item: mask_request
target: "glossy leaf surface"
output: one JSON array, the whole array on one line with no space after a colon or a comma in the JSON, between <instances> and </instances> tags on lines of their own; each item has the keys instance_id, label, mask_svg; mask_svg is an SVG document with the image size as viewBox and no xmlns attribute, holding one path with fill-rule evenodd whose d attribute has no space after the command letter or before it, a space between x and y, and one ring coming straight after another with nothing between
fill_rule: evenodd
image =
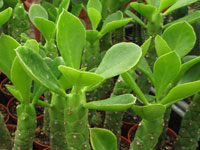
<instances>
[{"instance_id":1,"label":"glossy leaf surface","mask_svg":"<svg viewBox=\"0 0 200 150\"><path fill-rule=\"evenodd\" d=\"M155 63L154 66L154 82L156 97L158 99L162 96L163 92L167 89L168 85L175 79L179 72L180 71L181 63L179 56L175 53L177 52L171 52L169 53L168 53L159 57Z\"/></svg>"},{"instance_id":2,"label":"glossy leaf surface","mask_svg":"<svg viewBox=\"0 0 200 150\"><path fill-rule=\"evenodd\" d=\"M90 102L85 104L84 106L89 109L101 110L108 111L123 111L128 109L129 108L135 103L136 99L133 95L129 94L123 94L125 95L116 96L103 100L96 101Z\"/></svg>"},{"instance_id":3,"label":"glossy leaf surface","mask_svg":"<svg viewBox=\"0 0 200 150\"><path fill-rule=\"evenodd\" d=\"M17 55L21 63L22 63L26 70L29 74L34 79L47 88L63 96L66 96L65 92L61 87L58 81L47 64L45 62L40 55L36 53L30 49L23 47L19 47L17 51Z\"/></svg>"},{"instance_id":4,"label":"glossy leaf surface","mask_svg":"<svg viewBox=\"0 0 200 150\"><path fill-rule=\"evenodd\" d=\"M19 91L20 90L17 90L15 86L7 84L6 87L11 94L18 100L22 103L23 103L23 99Z\"/></svg>"},{"instance_id":5,"label":"glossy leaf surface","mask_svg":"<svg viewBox=\"0 0 200 150\"><path fill-rule=\"evenodd\" d=\"M91 85L96 84L104 80L105 79L101 76L97 74L90 72L88 72L77 70L73 68L67 67L62 65L58 67L60 68L59 69L68 81L73 85L81 88L86 86L90 86Z\"/></svg>"},{"instance_id":6,"label":"glossy leaf surface","mask_svg":"<svg viewBox=\"0 0 200 150\"><path fill-rule=\"evenodd\" d=\"M140 58L142 54L142 49L137 45L132 43L128 43L122 42L124 43L120 43L113 46L107 51L103 59L98 67L95 72L100 75L104 77L107 79L123 73L127 71L136 65Z\"/></svg>"},{"instance_id":7,"label":"glossy leaf surface","mask_svg":"<svg viewBox=\"0 0 200 150\"><path fill-rule=\"evenodd\" d=\"M193 48L196 41L196 36L194 31L191 25L190 25L186 22L182 22L180 23L174 24L166 29L163 34L163 38L167 43L171 49L176 51L179 55L181 57L182 57L189 53L192 49Z\"/></svg>"},{"instance_id":8,"label":"glossy leaf surface","mask_svg":"<svg viewBox=\"0 0 200 150\"><path fill-rule=\"evenodd\" d=\"M83 48L86 40L86 33L83 25L78 18L71 14L71 13L64 11L63 11L60 16L58 21L57 28L57 42L60 53L64 60L66 65L73 68L79 69L80 67L81 60Z\"/></svg>"},{"instance_id":9,"label":"glossy leaf surface","mask_svg":"<svg viewBox=\"0 0 200 150\"><path fill-rule=\"evenodd\" d=\"M167 8L175 3L176 3L177 0L161 0L160 4L159 9L160 12L166 8Z\"/></svg>"},{"instance_id":10,"label":"glossy leaf surface","mask_svg":"<svg viewBox=\"0 0 200 150\"><path fill-rule=\"evenodd\" d=\"M117 139L114 134L110 131L106 129L98 128L91 128L90 131L90 137L92 148L95 150L117 150Z\"/></svg>"}]
</instances>

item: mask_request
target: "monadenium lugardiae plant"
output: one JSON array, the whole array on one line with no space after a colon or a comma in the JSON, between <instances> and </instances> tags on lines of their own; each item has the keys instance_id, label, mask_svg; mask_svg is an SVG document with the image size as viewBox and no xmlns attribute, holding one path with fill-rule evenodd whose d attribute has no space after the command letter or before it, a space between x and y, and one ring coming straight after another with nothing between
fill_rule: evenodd
<instances>
[{"instance_id":1,"label":"monadenium lugardiae plant","mask_svg":"<svg viewBox=\"0 0 200 150\"><path fill-rule=\"evenodd\" d=\"M142 122L140 123L135 136L134 140L131 145L130 149L154 149L157 143L159 137L162 131L163 125L163 119L166 108L179 101L185 98L193 95L199 91L200 84L200 80L193 81L184 83L179 83L179 81L186 71L199 62L199 57L196 58L182 64L181 59L190 52L194 45L196 40L195 34L192 27L186 22L180 22L182 23L177 23L167 28L164 32L162 36L157 36L155 39L155 45L158 58L155 62L153 68L153 73L144 58L139 66L143 65L147 69L143 70L147 73L145 73L151 81L155 88L155 95L153 100L149 101L147 96L142 91L138 86L135 81L127 72L122 75L123 79L130 85L140 101L145 105L141 106L137 106L133 105L132 108L134 112L143 118ZM183 28L186 34L185 36L181 36ZM178 39L179 34L182 38L182 41Z\"/></svg>"},{"instance_id":2,"label":"monadenium lugardiae plant","mask_svg":"<svg viewBox=\"0 0 200 150\"><path fill-rule=\"evenodd\" d=\"M132 43L120 43L113 46L107 51L100 64L94 72L85 71L85 68L80 68L81 64L82 53L86 40L86 32L84 26L77 17L66 11L63 11L59 17L57 25L57 36L56 38L59 51L64 61L64 65L59 65L58 68L54 69L47 64L41 56L30 49L25 47L21 47L17 49L17 56L30 76L54 93L51 103L50 115L51 123L51 129L60 130L59 128L64 127L66 129L61 131L66 135L66 141L69 149L90 149L89 142L88 117L88 108L101 110L120 111L130 108L135 100L135 98L130 94L122 95L99 101L87 103L85 97L85 93L96 88L105 80L113 77L127 71L136 65L142 55L142 51L140 47ZM61 141L59 132L56 134L51 132L51 140L57 139L57 142ZM59 79L55 75L55 71L56 69L60 71L61 75ZM60 117L60 119L56 118L55 115L63 115L64 111L64 118ZM57 145L57 149L67 149L65 147ZM65 89L72 89L69 94L65 93ZM55 109L61 112L54 113Z\"/></svg>"}]
</instances>

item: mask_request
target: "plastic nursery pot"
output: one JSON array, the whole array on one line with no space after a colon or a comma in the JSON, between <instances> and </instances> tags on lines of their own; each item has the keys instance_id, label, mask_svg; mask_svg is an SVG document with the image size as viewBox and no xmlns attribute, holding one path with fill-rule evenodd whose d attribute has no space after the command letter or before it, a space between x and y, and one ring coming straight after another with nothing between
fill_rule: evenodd
<instances>
[{"instance_id":1,"label":"plastic nursery pot","mask_svg":"<svg viewBox=\"0 0 200 150\"><path fill-rule=\"evenodd\" d=\"M4 123L6 124L8 122L9 118L10 117L7 109L4 105L0 104L0 110L2 113L4 117Z\"/></svg>"},{"instance_id":2,"label":"plastic nursery pot","mask_svg":"<svg viewBox=\"0 0 200 150\"><path fill-rule=\"evenodd\" d=\"M50 150L52 148L48 145L45 145L40 143L35 140L33 140L33 145L34 143L35 148L37 148L37 150L43 150L43 149L47 150L47 149ZM49 148L50 149L48 149L48 148Z\"/></svg>"},{"instance_id":3,"label":"plastic nursery pot","mask_svg":"<svg viewBox=\"0 0 200 150\"><path fill-rule=\"evenodd\" d=\"M51 150L51 146L48 147L42 150Z\"/></svg>"},{"instance_id":4,"label":"plastic nursery pot","mask_svg":"<svg viewBox=\"0 0 200 150\"><path fill-rule=\"evenodd\" d=\"M130 146L131 142L126 138L122 136L120 136L120 141L121 145L123 145Z\"/></svg>"},{"instance_id":5,"label":"plastic nursery pot","mask_svg":"<svg viewBox=\"0 0 200 150\"><path fill-rule=\"evenodd\" d=\"M12 96L13 95L9 93L5 86L7 84L11 84L10 80L7 78L6 78L3 80L2 81L0 84L0 89L1 91L7 99L10 99Z\"/></svg>"},{"instance_id":6,"label":"plastic nursery pot","mask_svg":"<svg viewBox=\"0 0 200 150\"><path fill-rule=\"evenodd\" d=\"M8 124L6 125L10 133L13 143L14 143L14 140L15 132L17 128L17 126L13 124Z\"/></svg>"},{"instance_id":7,"label":"plastic nursery pot","mask_svg":"<svg viewBox=\"0 0 200 150\"><path fill-rule=\"evenodd\" d=\"M7 109L10 116L14 121L15 122L17 122L17 117L14 113L13 115L13 111L16 111L16 106L17 106L15 102L16 98L15 100L15 97L14 97L10 98L10 99L7 105ZM41 122L43 119L44 115L42 114L40 115L38 115L36 119L37 119L38 122ZM21 102L16 101L19 103ZM37 109L36 110L37 112Z\"/></svg>"},{"instance_id":8,"label":"plastic nursery pot","mask_svg":"<svg viewBox=\"0 0 200 150\"><path fill-rule=\"evenodd\" d=\"M80 13L79 18L83 20L86 26L86 29L90 29L89 28L90 23L86 13L83 8Z\"/></svg>"}]
</instances>

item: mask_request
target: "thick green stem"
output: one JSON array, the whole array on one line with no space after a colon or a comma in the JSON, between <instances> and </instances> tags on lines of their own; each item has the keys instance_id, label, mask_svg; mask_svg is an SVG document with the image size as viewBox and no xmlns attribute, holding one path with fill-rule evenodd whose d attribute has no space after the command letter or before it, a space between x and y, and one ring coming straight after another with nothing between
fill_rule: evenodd
<instances>
[{"instance_id":1,"label":"thick green stem","mask_svg":"<svg viewBox=\"0 0 200 150\"><path fill-rule=\"evenodd\" d=\"M195 95L191 103L190 104L189 108L184 117L181 123L181 127L179 131L177 143L176 141L176 149L179 150L194 150L196 149L198 145L198 141L200 137L200 118L199 120L200 112L200 95L199 93Z\"/></svg>"},{"instance_id":2,"label":"thick green stem","mask_svg":"<svg viewBox=\"0 0 200 150\"><path fill-rule=\"evenodd\" d=\"M36 123L36 115L35 108L33 104L21 104L17 106L17 114L18 118L17 125L17 129L15 133L15 137L13 150L32 150L33 145L33 139L35 135Z\"/></svg>"},{"instance_id":3,"label":"thick green stem","mask_svg":"<svg viewBox=\"0 0 200 150\"><path fill-rule=\"evenodd\" d=\"M82 67L87 67L87 70L89 70L98 66L100 62L100 53L99 46L99 42L98 40L93 43L91 43L87 41L86 44L86 48L84 50L82 60Z\"/></svg>"},{"instance_id":4,"label":"thick green stem","mask_svg":"<svg viewBox=\"0 0 200 150\"><path fill-rule=\"evenodd\" d=\"M5 124L4 123L4 118L2 114L1 113L0 111L0 149L3 150L11 150L12 146L12 142L10 134Z\"/></svg>"},{"instance_id":5,"label":"thick green stem","mask_svg":"<svg viewBox=\"0 0 200 150\"><path fill-rule=\"evenodd\" d=\"M47 107L44 108L44 113L43 126L44 132L47 137L51 136L50 135L50 116L49 111L51 110ZM44 93L45 98L45 102L50 103L51 103L51 93L48 91Z\"/></svg>"},{"instance_id":6,"label":"thick green stem","mask_svg":"<svg viewBox=\"0 0 200 150\"><path fill-rule=\"evenodd\" d=\"M53 92L52 97L51 104L52 106L50 110L50 137L51 149L54 150L65 150L67 149L67 145L65 135L65 131L64 114L64 109L65 105L64 105L66 101L66 98L58 95L54 93Z\"/></svg>"},{"instance_id":7,"label":"thick green stem","mask_svg":"<svg viewBox=\"0 0 200 150\"><path fill-rule=\"evenodd\" d=\"M71 94L70 93L67 102L66 100L65 110L66 136L69 150L90 150L89 139L88 119L88 109L84 108L83 105L86 102L85 97L85 92L81 90L73 88Z\"/></svg>"},{"instance_id":8,"label":"thick green stem","mask_svg":"<svg viewBox=\"0 0 200 150\"><path fill-rule=\"evenodd\" d=\"M47 56L53 59L58 55L57 52L57 48L55 44L55 40L53 39L49 40L51 41L46 41L44 48L45 48L45 52Z\"/></svg>"},{"instance_id":9,"label":"thick green stem","mask_svg":"<svg viewBox=\"0 0 200 150\"><path fill-rule=\"evenodd\" d=\"M130 146L130 150L154 150L156 145L158 141L158 139L162 131L163 127L163 114L162 117L150 120L143 119L139 125L136 132L134 139Z\"/></svg>"}]
</instances>

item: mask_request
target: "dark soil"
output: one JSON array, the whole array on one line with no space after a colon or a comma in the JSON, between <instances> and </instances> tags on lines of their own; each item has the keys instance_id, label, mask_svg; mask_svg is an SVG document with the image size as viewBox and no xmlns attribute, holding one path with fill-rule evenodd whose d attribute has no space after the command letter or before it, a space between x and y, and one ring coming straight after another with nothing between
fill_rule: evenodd
<instances>
[{"instance_id":1,"label":"dark soil","mask_svg":"<svg viewBox=\"0 0 200 150\"><path fill-rule=\"evenodd\" d=\"M49 139L45 134L43 130L43 126L42 125L38 125L36 129L36 135L34 139L35 140L39 143L45 145L50 145L50 140Z\"/></svg>"},{"instance_id":2,"label":"dark soil","mask_svg":"<svg viewBox=\"0 0 200 150\"><path fill-rule=\"evenodd\" d=\"M4 121L7 119L8 115L8 113L6 109L2 107L0 107L0 110L2 114L4 117Z\"/></svg>"},{"instance_id":3,"label":"dark soil","mask_svg":"<svg viewBox=\"0 0 200 150\"><path fill-rule=\"evenodd\" d=\"M9 95L12 95L8 90L5 85L7 84L12 85L12 82L9 80L2 85L2 90L6 92L8 96Z\"/></svg>"},{"instance_id":4,"label":"dark soil","mask_svg":"<svg viewBox=\"0 0 200 150\"><path fill-rule=\"evenodd\" d=\"M10 103L9 110L11 114L13 114L17 119L17 114L16 109L17 105L21 103L17 100L15 99ZM43 112L44 108L41 106L36 106L36 115L39 116L43 114Z\"/></svg>"},{"instance_id":5,"label":"dark soil","mask_svg":"<svg viewBox=\"0 0 200 150\"><path fill-rule=\"evenodd\" d=\"M123 116L123 121L126 122L132 123L139 124L142 119L137 115L132 112L132 110L129 110L125 111L125 112Z\"/></svg>"}]
</instances>

